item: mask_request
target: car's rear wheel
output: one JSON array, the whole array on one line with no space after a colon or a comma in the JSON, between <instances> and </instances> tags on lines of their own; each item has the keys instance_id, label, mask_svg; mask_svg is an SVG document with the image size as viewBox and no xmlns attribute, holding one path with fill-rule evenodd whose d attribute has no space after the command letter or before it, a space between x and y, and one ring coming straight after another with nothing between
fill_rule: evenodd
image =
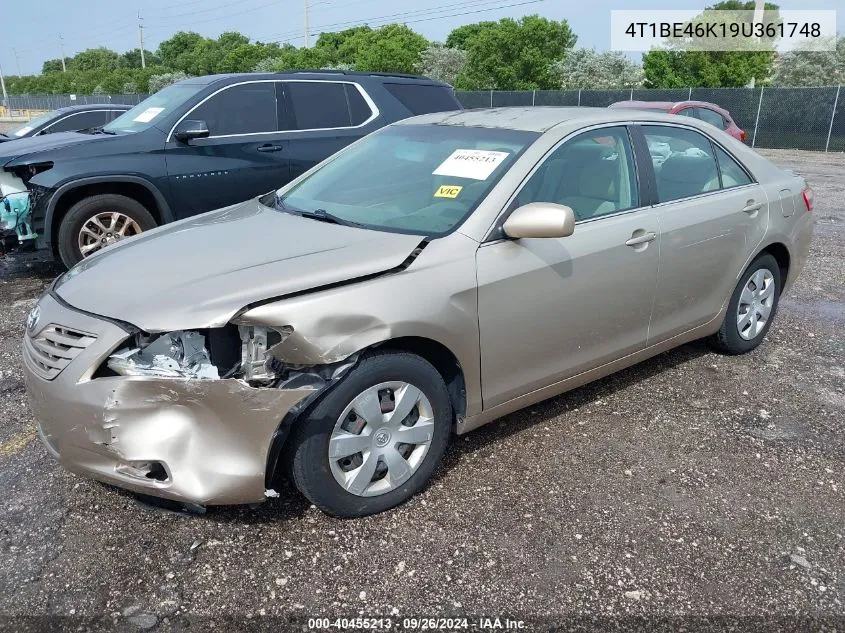
<instances>
[{"instance_id":1,"label":"car's rear wheel","mask_svg":"<svg viewBox=\"0 0 845 633\"><path fill-rule=\"evenodd\" d=\"M134 199L117 194L101 194L82 199L71 207L61 221L58 236L58 247L61 260L69 268L78 262L111 244L155 227L155 219L145 207Z\"/></svg>"},{"instance_id":2,"label":"car's rear wheel","mask_svg":"<svg viewBox=\"0 0 845 633\"><path fill-rule=\"evenodd\" d=\"M304 419L299 420L291 440L291 471L295 485L314 504L328 514L341 517L359 517L381 512L404 502L425 486L445 452L452 430L452 408L444 380L430 363L415 355L406 353L386 352L363 357L345 378L323 397Z\"/></svg>"},{"instance_id":3,"label":"car's rear wheel","mask_svg":"<svg viewBox=\"0 0 845 633\"><path fill-rule=\"evenodd\" d=\"M751 263L737 284L730 300L725 318L719 332L712 337L711 341L716 348L728 354L743 354L756 348L762 341L769 329L775 316L781 289L780 267L774 257L767 253L762 253Z\"/></svg>"}]
</instances>

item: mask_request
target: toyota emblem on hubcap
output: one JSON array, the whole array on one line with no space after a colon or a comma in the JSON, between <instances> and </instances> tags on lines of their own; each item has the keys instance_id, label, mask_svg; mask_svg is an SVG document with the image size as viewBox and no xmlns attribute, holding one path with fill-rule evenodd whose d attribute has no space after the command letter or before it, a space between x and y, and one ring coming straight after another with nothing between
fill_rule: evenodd
<instances>
[{"instance_id":1,"label":"toyota emblem on hubcap","mask_svg":"<svg viewBox=\"0 0 845 633\"><path fill-rule=\"evenodd\" d=\"M390 440L390 432L387 430L379 430L375 435L375 443L377 447L382 448L388 444Z\"/></svg>"},{"instance_id":2,"label":"toyota emblem on hubcap","mask_svg":"<svg viewBox=\"0 0 845 633\"><path fill-rule=\"evenodd\" d=\"M37 325L40 318L40 307L36 305L29 313L26 322L26 326L28 331L32 331Z\"/></svg>"}]
</instances>

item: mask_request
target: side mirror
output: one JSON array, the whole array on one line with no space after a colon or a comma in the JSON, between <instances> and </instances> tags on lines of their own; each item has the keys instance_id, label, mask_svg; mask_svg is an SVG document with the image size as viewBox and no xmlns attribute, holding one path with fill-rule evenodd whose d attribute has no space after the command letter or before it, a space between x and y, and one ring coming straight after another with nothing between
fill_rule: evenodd
<instances>
[{"instance_id":1,"label":"side mirror","mask_svg":"<svg viewBox=\"0 0 845 633\"><path fill-rule=\"evenodd\" d=\"M208 137L210 133L206 122L202 120L183 120L177 127L174 133L174 137L180 141L186 143L193 139L204 138Z\"/></svg>"},{"instance_id":2,"label":"side mirror","mask_svg":"<svg viewBox=\"0 0 845 633\"><path fill-rule=\"evenodd\" d=\"M505 222L503 228L504 233L509 237L514 239L523 238L558 238L570 236L574 231L575 219L573 210L567 206L551 203L537 202L527 204L514 210Z\"/></svg>"}]
</instances>

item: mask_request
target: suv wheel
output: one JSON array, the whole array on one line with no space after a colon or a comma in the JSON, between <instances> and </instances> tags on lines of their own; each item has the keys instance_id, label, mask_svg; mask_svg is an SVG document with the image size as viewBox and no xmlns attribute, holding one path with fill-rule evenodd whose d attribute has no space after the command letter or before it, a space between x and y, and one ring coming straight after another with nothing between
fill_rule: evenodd
<instances>
[{"instance_id":1,"label":"suv wheel","mask_svg":"<svg viewBox=\"0 0 845 633\"><path fill-rule=\"evenodd\" d=\"M444 453L452 432L452 408L446 386L438 372L425 360L413 354L387 352L362 358L349 374L323 397L298 424L291 441L291 470L295 485L309 500L326 513L340 517L359 517L381 512L404 502L423 488L430 478Z\"/></svg>"},{"instance_id":2,"label":"suv wheel","mask_svg":"<svg viewBox=\"0 0 845 633\"><path fill-rule=\"evenodd\" d=\"M58 247L61 260L69 268L83 259L111 244L155 227L156 223L153 217L146 208L134 199L116 194L100 194L83 199L72 206L61 221L58 236Z\"/></svg>"}]
</instances>

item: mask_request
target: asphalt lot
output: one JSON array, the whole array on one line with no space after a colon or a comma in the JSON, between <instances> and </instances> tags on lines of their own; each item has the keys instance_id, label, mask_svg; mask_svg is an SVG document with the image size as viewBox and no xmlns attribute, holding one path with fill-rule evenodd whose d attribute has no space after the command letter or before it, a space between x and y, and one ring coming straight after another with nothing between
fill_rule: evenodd
<instances>
[{"instance_id":1,"label":"asphalt lot","mask_svg":"<svg viewBox=\"0 0 845 633\"><path fill-rule=\"evenodd\" d=\"M574 617L607 617L607 623L633 624L632 616L651 617L737 616L741 630L761 616L845 619L845 211L845 156L770 150L776 161L807 176L816 193L816 232L807 269L781 304L774 326L760 349L743 357L720 357L702 343L692 343L591 385L510 416L454 442L432 486L400 509L362 520L333 520L307 504L290 486L258 508L217 508L200 517L146 506L128 494L64 472L38 443L22 380L18 351L24 317L57 269L33 256L12 255L0 260L0 610L0 629L42 628L46 625L155 630L220 628L228 631L263 622L282 630L285 622L267 616L505 616L532 618L531 628ZM44 615L70 617L59 621L25 619Z\"/></svg>"}]
</instances>

